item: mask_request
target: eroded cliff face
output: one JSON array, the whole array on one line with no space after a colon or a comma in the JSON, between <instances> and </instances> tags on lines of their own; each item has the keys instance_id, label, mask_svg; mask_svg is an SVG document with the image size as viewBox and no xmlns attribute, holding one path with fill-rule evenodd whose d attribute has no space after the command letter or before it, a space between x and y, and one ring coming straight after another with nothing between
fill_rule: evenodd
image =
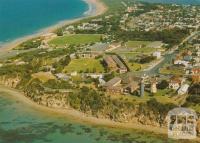
<instances>
[{"instance_id":1,"label":"eroded cliff face","mask_svg":"<svg viewBox=\"0 0 200 143\"><path fill-rule=\"evenodd\" d=\"M0 84L2 84L8 87L15 88L16 88L20 81L21 81L20 77L16 76L18 77L13 78L4 76L0 76Z\"/></svg>"}]
</instances>

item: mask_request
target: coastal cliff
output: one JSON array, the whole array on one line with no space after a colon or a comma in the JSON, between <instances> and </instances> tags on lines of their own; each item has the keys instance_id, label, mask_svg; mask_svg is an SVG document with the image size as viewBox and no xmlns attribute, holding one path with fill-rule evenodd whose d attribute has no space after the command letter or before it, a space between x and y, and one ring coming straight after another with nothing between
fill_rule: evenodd
<instances>
[{"instance_id":1,"label":"coastal cliff","mask_svg":"<svg viewBox=\"0 0 200 143\"><path fill-rule=\"evenodd\" d=\"M40 105L46 106L52 108L60 108L64 109L68 108L72 108L84 113L87 115L102 119L108 119L116 122L127 123L138 123L138 124L155 126L157 127L166 126L165 118L167 113L167 110L172 108L173 105L160 105L154 100L144 103L138 105L134 105L129 101L121 99L117 100L118 99L113 99L106 95L97 93L98 92L85 88L78 92L74 93L60 93L58 90L53 92L45 91L44 87L41 86L40 83L36 83L37 81L32 80L29 84L24 87L20 86L21 81L19 77L11 78L6 78L6 76L0 76L0 83L8 87L15 88L23 90L25 96ZM167 106L166 112L160 112L158 106L162 107Z\"/></svg>"},{"instance_id":2,"label":"coastal cliff","mask_svg":"<svg viewBox=\"0 0 200 143\"><path fill-rule=\"evenodd\" d=\"M23 90L25 96L33 101L38 104L44 106L51 108L58 109L74 109L83 113L87 116L94 117L98 119L107 119L114 122L118 123L122 123L152 126L158 128L162 127L163 128L167 128L166 117L167 114L170 109L174 108L174 105L170 104L165 105L157 102L156 100L151 100L146 103L142 103L138 105L134 105L129 101L121 99L119 100L113 99L108 96L101 94L99 94L92 90L85 88L78 92L74 93L60 93L58 90L53 92L45 91L43 87L38 83L38 80L32 80L28 86L23 87L19 84L21 82L19 77L9 78L5 76L0 76L0 83L12 88ZM200 121L198 121L197 129L197 133L200 134Z\"/></svg>"},{"instance_id":3,"label":"coastal cliff","mask_svg":"<svg viewBox=\"0 0 200 143\"><path fill-rule=\"evenodd\" d=\"M16 88L19 83L21 80L19 77L12 77L14 78L4 76L0 76L0 84L2 84L8 87L15 88Z\"/></svg>"}]
</instances>

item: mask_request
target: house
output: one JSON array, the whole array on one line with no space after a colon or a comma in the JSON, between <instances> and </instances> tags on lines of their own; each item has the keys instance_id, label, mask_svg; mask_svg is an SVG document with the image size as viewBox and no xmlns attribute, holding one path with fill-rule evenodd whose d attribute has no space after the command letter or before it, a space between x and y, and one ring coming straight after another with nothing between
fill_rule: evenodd
<instances>
[{"instance_id":1,"label":"house","mask_svg":"<svg viewBox=\"0 0 200 143\"><path fill-rule=\"evenodd\" d=\"M191 72L193 75L200 75L200 67L196 67L192 69Z\"/></svg>"},{"instance_id":2,"label":"house","mask_svg":"<svg viewBox=\"0 0 200 143\"><path fill-rule=\"evenodd\" d=\"M179 77L172 77L170 80L169 84L169 88L176 90L178 90L182 84L183 83L183 79Z\"/></svg>"},{"instance_id":3,"label":"house","mask_svg":"<svg viewBox=\"0 0 200 143\"><path fill-rule=\"evenodd\" d=\"M129 13L133 12L137 10L137 7L135 6L133 7L127 7L127 12Z\"/></svg>"},{"instance_id":4,"label":"house","mask_svg":"<svg viewBox=\"0 0 200 143\"><path fill-rule=\"evenodd\" d=\"M183 85L179 88L178 93L180 95L186 94L188 92L189 86L188 84L185 84Z\"/></svg>"},{"instance_id":5,"label":"house","mask_svg":"<svg viewBox=\"0 0 200 143\"><path fill-rule=\"evenodd\" d=\"M116 77L112 79L104 84L104 89L105 87L106 92L114 94L118 93L122 93L123 91L123 87L122 89L121 83L122 79L118 77Z\"/></svg>"},{"instance_id":6,"label":"house","mask_svg":"<svg viewBox=\"0 0 200 143\"><path fill-rule=\"evenodd\" d=\"M159 51L157 51L153 53L153 57L157 57L155 58L159 59L161 58L161 52Z\"/></svg>"}]
</instances>

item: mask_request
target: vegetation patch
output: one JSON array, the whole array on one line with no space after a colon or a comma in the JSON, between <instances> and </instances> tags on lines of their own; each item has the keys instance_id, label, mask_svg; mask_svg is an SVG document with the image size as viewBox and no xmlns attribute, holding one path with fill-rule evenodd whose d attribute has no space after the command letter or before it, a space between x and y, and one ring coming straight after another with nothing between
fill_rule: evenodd
<instances>
[{"instance_id":1,"label":"vegetation patch","mask_svg":"<svg viewBox=\"0 0 200 143\"><path fill-rule=\"evenodd\" d=\"M69 45L74 45L87 44L91 43L100 42L101 38L102 35L100 34L77 34L73 35L67 35L59 37L58 37L54 39L49 42L50 45L60 46Z\"/></svg>"},{"instance_id":2,"label":"vegetation patch","mask_svg":"<svg viewBox=\"0 0 200 143\"><path fill-rule=\"evenodd\" d=\"M38 48L42 43L42 39L40 38L33 38L35 39L31 39L25 42L24 42L15 48L17 50L25 50L34 48Z\"/></svg>"}]
</instances>

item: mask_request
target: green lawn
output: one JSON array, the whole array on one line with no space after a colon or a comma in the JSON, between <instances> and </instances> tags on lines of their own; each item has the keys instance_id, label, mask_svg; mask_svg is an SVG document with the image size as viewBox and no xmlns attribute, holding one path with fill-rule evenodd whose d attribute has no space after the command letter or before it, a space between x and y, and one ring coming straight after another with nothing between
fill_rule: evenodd
<instances>
[{"instance_id":1,"label":"green lawn","mask_svg":"<svg viewBox=\"0 0 200 143\"><path fill-rule=\"evenodd\" d=\"M151 43L151 41L128 41L126 44L128 48L139 48L140 46L144 47Z\"/></svg>"},{"instance_id":2,"label":"green lawn","mask_svg":"<svg viewBox=\"0 0 200 143\"><path fill-rule=\"evenodd\" d=\"M143 54L141 53L145 54L152 53L156 51L157 51L157 49L148 47L141 47L143 48L138 48L134 51L138 53L139 53Z\"/></svg>"},{"instance_id":3,"label":"green lawn","mask_svg":"<svg viewBox=\"0 0 200 143\"><path fill-rule=\"evenodd\" d=\"M179 75L183 75L184 74L184 70L176 69L170 70L172 69L163 68L161 70L160 68L160 73L163 74L168 74Z\"/></svg>"},{"instance_id":4,"label":"green lawn","mask_svg":"<svg viewBox=\"0 0 200 143\"><path fill-rule=\"evenodd\" d=\"M127 64L131 71L139 71L143 70L148 67L148 64L144 64L134 63L127 62Z\"/></svg>"},{"instance_id":5,"label":"green lawn","mask_svg":"<svg viewBox=\"0 0 200 143\"><path fill-rule=\"evenodd\" d=\"M49 81L47 80L55 79L55 77L52 73L48 72L37 72L39 73L35 73L31 75L33 78L38 79L43 82L43 83Z\"/></svg>"},{"instance_id":6,"label":"green lawn","mask_svg":"<svg viewBox=\"0 0 200 143\"><path fill-rule=\"evenodd\" d=\"M104 72L104 69L102 65L99 60L95 59L75 59L71 61L69 65L65 67L64 72L69 72L67 73L76 71L79 72L91 72L91 73L95 72L100 73Z\"/></svg>"},{"instance_id":7,"label":"green lawn","mask_svg":"<svg viewBox=\"0 0 200 143\"><path fill-rule=\"evenodd\" d=\"M99 42L101 38L102 35L98 34L77 34L73 35L67 35L59 37L56 38L50 41L49 42L50 45L63 46L67 44L69 45L74 44L72 45L86 44L90 43Z\"/></svg>"}]
</instances>

